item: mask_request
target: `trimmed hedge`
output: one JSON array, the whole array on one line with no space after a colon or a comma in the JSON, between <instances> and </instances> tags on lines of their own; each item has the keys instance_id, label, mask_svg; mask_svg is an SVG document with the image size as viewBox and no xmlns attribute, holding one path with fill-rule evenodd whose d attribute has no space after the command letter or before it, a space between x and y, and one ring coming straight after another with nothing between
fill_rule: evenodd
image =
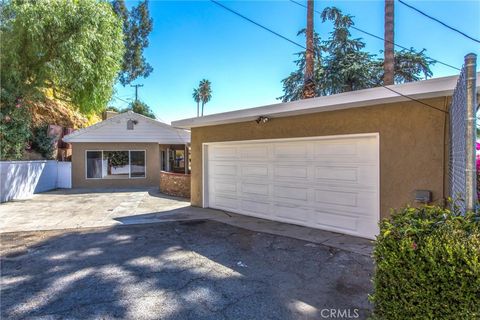
<instances>
[{"instance_id":1,"label":"trimmed hedge","mask_svg":"<svg viewBox=\"0 0 480 320\"><path fill-rule=\"evenodd\" d=\"M426 206L419 208L408 207L393 213L391 217L380 222L380 234L377 238L374 253L376 271L373 279L375 292L369 297L374 305L373 318L382 320L399 319L480 319L480 222L478 214L469 213L464 216L457 212L434 206Z\"/></svg>"}]
</instances>

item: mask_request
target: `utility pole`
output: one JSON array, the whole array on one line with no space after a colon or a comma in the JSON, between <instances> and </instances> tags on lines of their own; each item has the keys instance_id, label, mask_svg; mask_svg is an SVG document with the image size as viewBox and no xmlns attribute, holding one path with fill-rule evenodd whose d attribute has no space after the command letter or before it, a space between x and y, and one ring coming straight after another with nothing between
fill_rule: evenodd
<instances>
[{"instance_id":1,"label":"utility pole","mask_svg":"<svg viewBox=\"0 0 480 320\"><path fill-rule=\"evenodd\" d=\"M135 102L139 101L138 100L138 89L139 87L143 87L143 84L137 84L135 85L131 85L131 87L135 87Z\"/></svg>"},{"instance_id":2,"label":"utility pole","mask_svg":"<svg viewBox=\"0 0 480 320\"><path fill-rule=\"evenodd\" d=\"M384 15L384 77L383 79L384 85L394 85L394 0L385 0Z\"/></svg>"},{"instance_id":3,"label":"utility pole","mask_svg":"<svg viewBox=\"0 0 480 320\"><path fill-rule=\"evenodd\" d=\"M314 66L314 0L307 0L307 17L306 40L306 48L305 59L306 63L305 67L304 80L303 97L304 99L311 98L315 97L315 91Z\"/></svg>"}]
</instances>

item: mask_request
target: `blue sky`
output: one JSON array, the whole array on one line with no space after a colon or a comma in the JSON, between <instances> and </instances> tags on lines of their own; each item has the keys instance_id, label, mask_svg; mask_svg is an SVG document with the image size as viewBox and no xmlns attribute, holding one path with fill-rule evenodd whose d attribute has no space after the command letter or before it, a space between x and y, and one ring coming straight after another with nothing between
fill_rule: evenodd
<instances>
[{"instance_id":1,"label":"blue sky","mask_svg":"<svg viewBox=\"0 0 480 320\"><path fill-rule=\"evenodd\" d=\"M192 91L204 77L212 82L213 97L205 108L205 114L210 114L264 105L279 102L275 99L282 95L282 86L280 81L295 69L293 61L300 48L251 24L208 1L160 1L150 0L150 9L154 24L153 31L150 36L150 45L145 52L147 60L155 69L147 79L138 79L134 82L145 85L139 89L139 99L151 106L158 119L165 122L196 116L196 105L192 98ZM461 67L464 55L470 52L480 53L478 44L424 17L396 1L395 6L395 43L420 50L425 48L427 55L455 66ZM289 1L220 1L225 5L293 40L303 43L304 39L296 36L297 31L305 26L305 9ZM480 38L480 1L421 1L405 0L407 2L476 38ZM383 0L373 1L317 1L315 9L320 11L327 6L335 5L344 12L354 16L354 26L383 37ZM378 54L383 47L383 42L353 30L353 36L363 38L367 45L366 50ZM117 85L115 96L123 100L131 101L134 97L134 88ZM331 30L330 23L321 23L319 15L315 15L315 29L325 40ZM456 70L437 64L432 69L435 77L454 75ZM118 99L110 101L112 106L124 107L128 104ZM134 5L136 1L130 1L127 5ZM307 1L297 0L303 4Z\"/></svg>"}]
</instances>

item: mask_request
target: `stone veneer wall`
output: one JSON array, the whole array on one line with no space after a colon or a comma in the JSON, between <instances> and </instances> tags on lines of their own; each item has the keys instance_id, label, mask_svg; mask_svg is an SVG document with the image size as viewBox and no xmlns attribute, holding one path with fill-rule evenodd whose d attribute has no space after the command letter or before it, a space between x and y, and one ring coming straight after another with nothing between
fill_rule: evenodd
<instances>
[{"instance_id":1,"label":"stone veneer wall","mask_svg":"<svg viewBox=\"0 0 480 320\"><path fill-rule=\"evenodd\" d=\"M183 174L160 171L160 192L173 196L182 197L190 199L191 180L189 174Z\"/></svg>"}]
</instances>

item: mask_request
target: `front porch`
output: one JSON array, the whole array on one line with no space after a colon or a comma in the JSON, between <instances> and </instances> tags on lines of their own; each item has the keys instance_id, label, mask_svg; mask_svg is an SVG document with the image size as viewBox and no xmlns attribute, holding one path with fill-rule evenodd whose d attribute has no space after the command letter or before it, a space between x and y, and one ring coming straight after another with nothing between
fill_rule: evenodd
<instances>
[{"instance_id":1,"label":"front porch","mask_svg":"<svg viewBox=\"0 0 480 320\"><path fill-rule=\"evenodd\" d=\"M177 145L159 145L160 153L160 162L161 160L160 169L160 182L159 186L160 192L168 195L190 199L190 174L191 170L190 161L190 148L189 144L181 144Z\"/></svg>"}]
</instances>

